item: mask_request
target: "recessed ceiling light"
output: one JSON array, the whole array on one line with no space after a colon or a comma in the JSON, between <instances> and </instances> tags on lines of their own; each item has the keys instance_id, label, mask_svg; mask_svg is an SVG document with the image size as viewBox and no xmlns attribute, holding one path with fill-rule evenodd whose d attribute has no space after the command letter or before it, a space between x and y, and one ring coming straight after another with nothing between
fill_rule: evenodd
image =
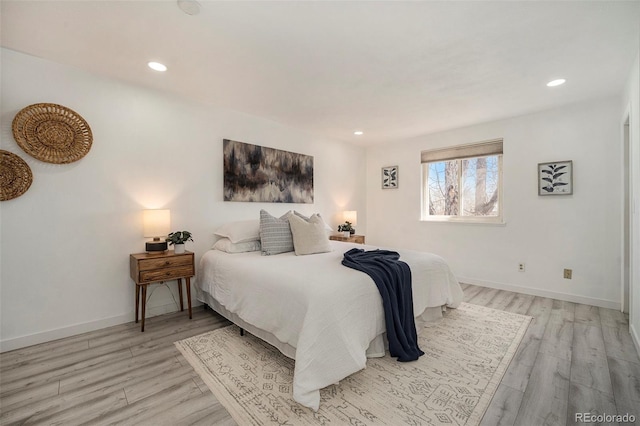
<instances>
[{"instance_id":1,"label":"recessed ceiling light","mask_svg":"<svg viewBox=\"0 0 640 426\"><path fill-rule=\"evenodd\" d=\"M180 9L185 13L189 15L196 15L200 13L200 5L197 1L193 0L177 0L177 3Z\"/></svg>"},{"instance_id":2,"label":"recessed ceiling light","mask_svg":"<svg viewBox=\"0 0 640 426\"><path fill-rule=\"evenodd\" d=\"M354 135L359 136L363 135L363 131L354 131Z\"/></svg>"},{"instance_id":3,"label":"recessed ceiling light","mask_svg":"<svg viewBox=\"0 0 640 426\"><path fill-rule=\"evenodd\" d=\"M151 69L158 71L163 72L167 70L167 67L163 64L156 62L149 62L148 65Z\"/></svg>"},{"instance_id":4,"label":"recessed ceiling light","mask_svg":"<svg viewBox=\"0 0 640 426\"><path fill-rule=\"evenodd\" d=\"M547 84L548 87L553 87L561 85L565 83L567 81L564 79L557 79L553 80L548 83Z\"/></svg>"}]
</instances>

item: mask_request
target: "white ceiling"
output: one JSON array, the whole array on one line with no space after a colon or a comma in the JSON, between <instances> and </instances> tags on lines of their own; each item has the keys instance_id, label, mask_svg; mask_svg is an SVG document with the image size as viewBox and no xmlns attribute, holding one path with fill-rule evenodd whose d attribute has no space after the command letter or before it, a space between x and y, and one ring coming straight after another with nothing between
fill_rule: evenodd
<instances>
[{"instance_id":1,"label":"white ceiling","mask_svg":"<svg viewBox=\"0 0 640 426\"><path fill-rule=\"evenodd\" d=\"M569 2L509 1L410 1L290 1L224 2L200 0L201 13L192 17L182 12L175 1L1 1L1 46L108 76L270 119L323 136L363 144L394 142L423 134L509 117L571 103L620 93L640 47L640 1L573 1ZM170 69L162 75L147 68L146 63L152 59L166 64ZM544 86L550 79L564 77L568 83L553 90ZM362 137L352 135L357 128L366 132Z\"/></svg>"}]
</instances>

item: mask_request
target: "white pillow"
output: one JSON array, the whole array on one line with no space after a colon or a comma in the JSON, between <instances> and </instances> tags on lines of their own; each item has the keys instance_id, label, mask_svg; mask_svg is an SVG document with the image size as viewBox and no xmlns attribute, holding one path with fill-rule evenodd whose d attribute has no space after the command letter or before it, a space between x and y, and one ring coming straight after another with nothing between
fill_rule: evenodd
<instances>
[{"instance_id":1,"label":"white pillow","mask_svg":"<svg viewBox=\"0 0 640 426\"><path fill-rule=\"evenodd\" d=\"M227 223L223 225L214 232L214 235L225 238L228 238L233 243L240 243L250 241L258 241L260 238L259 232L260 224L260 220L246 220L242 221L236 221Z\"/></svg>"},{"instance_id":2,"label":"white pillow","mask_svg":"<svg viewBox=\"0 0 640 426\"><path fill-rule=\"evenodd\" d=\"M294 250L296 255L303 255L328 252L332 250L325 228L325 223L319 215L314 214L307 221L297 215L289 215L289 221L293 240Z\"/></svg>"},{"instance_id":3,"label":"white pillow","mask_svg":"<svg viewBox=\"0 0 640 426\"><path fill-rule=\"evenodd\" d=\"M216 242L212 248L218 250L223 251L229 253L242 253L246 252L259 251L261 247L260 241L249 241L238 243L234 243L228 238L221 238Z\"/></svg>"},{"instance_id":4,"label":"white pillow","mask_svg":"<svg viewBox=\"0 0 640 426\"><path fill-rule=\"evenodd\" d=\"M334 231L333 230L324 220L320 214L321 213L316 213L316 215L322 219L325 225L325 230L332 233ZM301 218L305 219L308 222L310 218L297 211L294 210L294 214Z\"/></svg>"}]
</instances>

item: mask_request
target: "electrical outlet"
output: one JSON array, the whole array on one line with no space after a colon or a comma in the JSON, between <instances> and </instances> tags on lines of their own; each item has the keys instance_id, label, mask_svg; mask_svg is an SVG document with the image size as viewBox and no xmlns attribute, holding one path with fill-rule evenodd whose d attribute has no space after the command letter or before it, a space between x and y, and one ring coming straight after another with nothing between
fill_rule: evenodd
<instances>
[{"instance_id":1,"label":"electrical outlet","mask_svg":"<svg viewBox=\"0 0 640 426\"><path fill-rule=\"evenodd\" d=\"M519 271L521 272L525 272L525 264L523 263L519 263L518 268Z\"/></svg>"},{"instance_id":2,"label":"electrical outlet","mask_svg":"<svg viewBox=\"0 0 640 426\"><path fill-rule=\"evenodd\" d=\"M567 279L572 279L572 269L564 269L564 278Z\"/></svg>"}]
</instances>

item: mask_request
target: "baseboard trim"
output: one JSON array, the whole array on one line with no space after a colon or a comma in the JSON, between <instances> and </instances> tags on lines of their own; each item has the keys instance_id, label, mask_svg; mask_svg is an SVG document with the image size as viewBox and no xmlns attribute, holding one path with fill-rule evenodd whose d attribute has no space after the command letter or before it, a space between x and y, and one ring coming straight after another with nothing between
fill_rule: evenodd
<instances>
[{"instance_id":1,"label":"baseboard trim","mask_svg":"<svg viewBox=\"0 0 640 426\"><path fill-rule=\"evenodd\" d=\"M132 310L130 313L123 314L112 317L102 319L73 325L14 338L10 339L0 340L0 353L48 342L81 334L113 326L132 322L135 314ZM152 308L148 308L146 318L178 311L179 309L174 302L166 305L156 306ZM200 302L193 300L192 307L201 306ZM185 310L187 309L185 301Z\"/></svg>"},{"instance_id":2,"label":"baseboard trim","mask_svg":"<svg viewBox=\"0 0 640 426\"><path fill-rule=\"evenodd\" d=\"M577 295L550 291L534 288L494 282L474 279L465 277L458 277L459 282L485 287L516 292L536 296L544 297L577 303L617 310L621 310L621 303L617 301L593 298Z\"/></svg>"},{"instance_id":3,"label":"baseboard trim","mask_svg":"<svg viewBox=\"0 0 640 426\"><path fill-rule=\"evenodd\" d=\"M133 313L129 313L93 321L73 325L14 338L0 341L0 352L4 352L9 351L56 340L104 328L125 323L132 321Z\"/></svg>"}]
</instances>

